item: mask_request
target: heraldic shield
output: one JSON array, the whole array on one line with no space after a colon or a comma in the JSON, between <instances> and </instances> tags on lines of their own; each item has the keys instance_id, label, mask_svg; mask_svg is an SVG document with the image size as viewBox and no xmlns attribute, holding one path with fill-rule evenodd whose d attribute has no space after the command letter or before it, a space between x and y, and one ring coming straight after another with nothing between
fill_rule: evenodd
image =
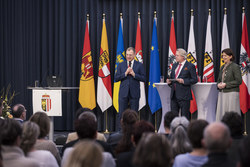
<instances>
[{"instance_id":1,"label":"heraldic shield","mask_svg":"<svg viewBox=\"0 0 250 167\"><path fill-rule=\"evenodd\" d=\"M51 109L51 100L49 95L45 94L46 95L42 95L41 104L42 110L46 112L50 111Z\"/></svg>"}]
</instances>

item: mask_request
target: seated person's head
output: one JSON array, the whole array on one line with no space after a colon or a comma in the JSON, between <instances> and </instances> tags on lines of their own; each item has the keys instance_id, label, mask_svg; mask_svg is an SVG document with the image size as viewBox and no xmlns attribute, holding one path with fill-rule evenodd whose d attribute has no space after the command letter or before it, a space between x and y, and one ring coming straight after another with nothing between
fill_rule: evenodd
<instances>
[{"instance_id":1,"label":"seated person's head","mask_svg":"<svg viewBox=\"0 0 250 167\"><path fill-rule=\"evenodd\" d=\"M95 139L97 134L97 119L94 113L92 112L87 111L85 112L84 112L80 115L78 120L75 121L75 129L79 138L82 139Z\"/></svg>"},{"instance_id":2,"label":"seated person's head","mask_svg":"<svg viewBox=\"0 0 250 167\"><path fill-rule=\"evenodd\" d=\"M215 122L210 124L205 128L204 135L203 143L210 153L211 152L226 152L228 148L229 148L231 144L231 140L229 128L223 123L219 122Z\"/></svg>"},{"instance_id":3,"label":"seated person's head","mask_svg":"<svg viewBox=\"0 0 250 167\"><path fill-rule=\"evenodd\" d=\"M239 155L240 159L238 167L249 167L250 165L250 148L249 150L250 146L250 137L249 135L244 138L243 139L240 144L239 147Z\"/></svg>"},{"instance_id":4,"label":"seated person's head","mask_svg":"<svg viewBox=\"0 0 250 167\"><path fill-rule=\"evenodd\" d=\"M175 117L178 117L178 114L176 112L171 111L167 112L164 116L164 127L166 131L169 131L170 129L170 125L172 121Z\"/></svg>"},{"instance_id":5,"label":"seated person's head","mask_svg":"<svg viewBox=\"0 0 250 167\"><path fill-rule=\"evenodd\" d=\"M19 146L21 141L22 129L20 124L16 121L12 119L5 119L1 124L1 129L2 145L13 146Z\"/></svg>"},{"instance_id":6,"label":"seated person's head","mask_svg":"<svg viewBox=\"0 0 250 167\"><path fill-rule=\"evenodd\" d=\"M173 152L174 157L180 154L183 154L192 151L192 146L187 135L187 128L189 124L189 122L186 117L185 117L181 116L183 117L178 117L174 118L174 119L171 123L170 129L171 131L171 144Z\"/></svg>"},{"instance_id":7,"label":"seated person's head","mask_svg":"<svg viewBox=\"0 0 250 167\"><path fill-rule=\"evenodd\" d=\"M139 119L138 115L136 111L130 109L126 109L122 114L121 124L123 129L124 127L134 125Z\"/></svg>"},{"instance_id":8,"label":"seated person's head","mask_svg":"<svg viewBox=\"0 0 250 167\"><path fill-rule=\"evenodd\" d=\"M39 126L40 130L39 139L44 138L49 134L50 128L50 119L47 115L46 113L42 112L38 112L34 113L30 118L30 121L35 123Z\"/></svg>"},{"instance_id":9,"label":"seated person's head","mask_svg":"<svg viewBox=\"0 0 250 167\"><path fill-rule=\"evenodd\" d=\"M66 167L100 167L102 163L103 159L102 154L103 150L101 146L97 143L93 141L87 140L82 140L75 144L74 148L69 157L69 159L67 162Z\"/></svg>"},{"instance_id":10,"label":"seated person's head","mask_svg":"<svg viewBox=\"0 0 250 167\"><path fill-rule=\"evenodd\" d=\"M81 114L86 111L90 111L91 113L92 110L88 108L84 108L80 107L82 108L78 108L75 114L75 119L78 119Z\"/></svg>"},{"instance_id":11,"label":"seated person's head","mask_svg":"<svg viewBox=\"0 0 250 167\"><path fill-rule=\"evenodd\" d=\"M234 112L226 112L222 118L222 120L221 121L227 125L231 133L231 136L232 138L237 137L241 137L243 133L243 122L241 117L238 113Z\"/></svg>"},{"instance_id":12,"label":"seated person's head","mask_svg":"<svg viewBox=\"0 0 250 167\"><path fill-rule=\"evenodd\" d=\"M144 120L142 120L137 122L136 122L133 128L132 135L132 139L135 145L138 145L139 141L140 141L141 137L144 133L149 133L149 132L153 133L155 129L154 130L154 126L151 123Z\"/></svg>"},{"instance_id":13,"label":"seated person's head","mask_svg":"<svg viewBox=\"0 0 250 167\"><path fill-rule=\"evenodd\" d=\"M134 158L133 161L135 166L140 167L168 167L171 165L172 159L172 152L171 147L167 139L164 135L152 133L146 133L144 134L143 134L134 154Z\"/></svg>"},{"instance_id":14,"label":"seated person's head","mask_svg":"<svg viewBox=\"0 0 250 167\"><path fill-rule=\"evenodd\" d=\"M31 151L36 142L37 139L39 135L39 131L40 131L39 127L36 123L28 121L24 123L22 127L23 128L22 139L20 147L21 147L25 154L26 156L27 154L27 153Z\"/></svg>"},{"instance_id":15,"label":"seated person's head","mask_svg":"<svg viewBox=\"0 0 250 167\"><path fill-rule=\"evenodd\" d=\"M203 146L202 147L202 142L204 130L208 124L209 123L205 120L194 120L192 121L191 121L188 127L187 134L188 132L188 136L193 148L202 148Z\"/></svg>"},{"instance_id":16,"label":"seated person's head","mask_svg":"<svg viewBox=\"0 0 250 167\"><path fill-rule=\"evenodd\" d=\"M12 110L12 114L14 118L19 118L23 120L26 120L26 111L25 107L21 104L17 104L13 106Z\"/></svg>"}]
</instances>

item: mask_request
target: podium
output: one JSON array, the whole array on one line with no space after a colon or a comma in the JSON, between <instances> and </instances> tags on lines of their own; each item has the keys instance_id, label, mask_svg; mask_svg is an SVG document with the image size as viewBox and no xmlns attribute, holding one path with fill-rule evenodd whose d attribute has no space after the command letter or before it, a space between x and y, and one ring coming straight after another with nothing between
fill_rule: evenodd
<instances>
[{"instance_id":1,"label":"podium","mask_svg":"<svg viewBox=\"0 0 250 167\"><path fill-rule=\"evenodd\" d=\"M164 115L169 111L171 111L170 105L171 103L170 95L171 91L171 89L168 85L167 83L154 83L160 96L162 107L162 114L161 123L159 128L158 133L165 133L164 122Z\"/></svg>"},{"instance_id":2,"label":"podium","mask_svg":"<svg viewBox=\"0 0 250 167\"><path fill-rule=\"evenodd\" d=\"M32 90L32 98L33 110L33 114L36 112L40 111L41 112L45 112L50 118L50 128L49 139L53 141L54 129L54 116L62 116L62 91L64 90L68 90L79 89L79 87L28 87L26 88Z\"/></svg>"},{"instance_id":3,"label":"podium","mask_svg":"<svg viewBox=\"0 0 250 167\"><path fill-rule=\"evenodd\" d=\"M210 123L215 121L216 117L216 111L218 95L217 84L216 82L211 82L213 83L197 83L191 86L192 89L197 103L198 113L198 118L196 119L202 119L206 120Z\"/></svg>"}]
</instances>

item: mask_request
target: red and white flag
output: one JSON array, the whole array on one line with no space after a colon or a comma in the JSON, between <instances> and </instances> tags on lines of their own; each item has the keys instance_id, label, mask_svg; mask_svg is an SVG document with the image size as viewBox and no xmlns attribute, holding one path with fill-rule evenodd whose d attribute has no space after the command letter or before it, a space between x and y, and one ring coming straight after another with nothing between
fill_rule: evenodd
<instances>
[{"instance_id":1,"label":"red and white flag","mask_svg":"<svg viewBox=\"0 0 250 167\"><path fill-rule=\"evenodd\" d=\"M188 47L187 51L188 49L187 61L193 64L194 64L194 65L196 69L196 74L198 75L197 61L196 54L195 40L194 33L194 17L192 12L191 14L190 27L189 36ZM194 94L193 93L192 91L192 96L193 100L190 101L190 112L193 113L196 111L197 111L197 106Z\"/></svg>"},{"instance_id":2,"label":"red and white flag","mask_svg":"<svg viewBox=\"0 0 250 167\"><path fill-rule=\"evenodd\" d=\"M176 46L175 28L174 27L174 17L172 14L171 23L170 33L169 48L169 52L168 56L169 54L168 61L168 75L170 76L172 68L172 65L176 62L175 58L176 52L177 47Z\"/></svg>"},{"instance_id":3,"label":"red and white flag","mask_svg":"<svg viewBox=\"0 0 250 167\"><path fill-rule=\"evenodd\" d=\"M208 82L214 82L214 71L213 56L212 43L211 26L211 12L209 11L208 19L207 24L206 37L205 48L204 61L203 78L203 82L205 82L205 77L207 81Z\"/></svg>"},{"instance_id":4,"label":"red and white flag","mask_svg":"<svg viewBox=\"0 0 250 167\"><path fill-rule=\"evenodd\" d=\"M140 15L138 15L137 29L136 40L135 46L136 56L136 60L142 63L143 63L143 56L142 49L141 32L141 24ZM139 106L139 110L141 110L146 104L145 86L144 82L140 82L140 93Z\"/></svg>"},{"instance_id":5,"label":"red and white flag","mask_svg":"<svg viewBox=\"0 0 250 167\"><path fill-rule=\"evenodd\" d=\"M105 19L104 17L103 22L102 32L101 43L100 51L99 64L98 80L97 91L97 102L102 111L103 112L112 106L112 92L111 81L110 64L109 57L108 42L106 26Z\"/></svg>"},{"instance_id":6,"label":"red and white flag","mask_svg":"<svg viewBox=\"0 0 250 167\"><path fill-rule=\"evenodd\" d=\"M250 52L248 36L247 25L245 13L243 11L242 18L242 37L241 42L240 59L240 63L242 75L242 79L243 81L241 85L240 86L240 106L242 113L246 114L245 113L250 109L250 71Z\"/></svg>"}]
</instances>

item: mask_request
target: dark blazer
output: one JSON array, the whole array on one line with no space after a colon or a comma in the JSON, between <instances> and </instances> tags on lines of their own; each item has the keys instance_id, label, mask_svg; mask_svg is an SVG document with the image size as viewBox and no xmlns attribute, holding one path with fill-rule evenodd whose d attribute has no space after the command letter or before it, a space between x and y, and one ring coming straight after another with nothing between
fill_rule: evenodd
<instances>
[{"instance_id":1,"label":"dark blazer","mask_svg":"<svg viewBox=\"0 0 250 167\"><path fill-rule=\"evenodd\" d=\"M139 62L134 60L133 68L134 74L135 72L135 77L131 76L132 75L125 76L125 73L128 67L127 65L127 61L125 61L121 63L118 64L117 71L115 74L115 80L116 82L121 81L119 93L119 97L128 97L129 93L132 98L140 98L140 81L141 81L145 82L146 78L145 75L145 71L143 66L142 63Z\"/></svg>"},{"instance_id":2,"label":"dark blazer","mask_svg":"<svg viewBox=\"0 0 250 167\"><path fill-rule=\"evenodd\" d=\"M182 78L184 80L184 84L181 84L177 82L174 82L175 85L176 83L176 87L172 86L171 93L171 98L173 98L174 92L175 91L176 98L179 100L192 100L191 87L191 85L197 83L198 79L197 78L195 66L187 61L186 61L182 69L179 74L178 78ZM171 79L175 79L175 69L178 67L179 63L174 63L173 66L172 71L170 77Z\"/></svg>"}]
</instances>

